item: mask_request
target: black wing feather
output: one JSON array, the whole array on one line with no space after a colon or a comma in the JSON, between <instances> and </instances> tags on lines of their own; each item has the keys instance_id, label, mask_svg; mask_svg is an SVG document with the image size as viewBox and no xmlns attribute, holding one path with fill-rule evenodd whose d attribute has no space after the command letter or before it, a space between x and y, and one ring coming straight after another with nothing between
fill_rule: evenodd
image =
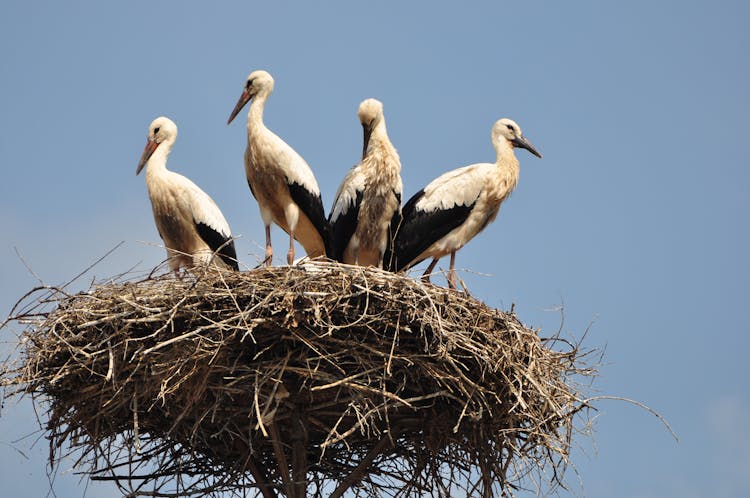
<instances>
[{"instance_id":1,"label":"black wing feather","mask_svg":"<svg viewBox=\"0 0 750 498\"><path fill-rule=\"evenodd\" d=\"M422 260L411 262L430 246L466 221L476 202L469 205L455 205L448 209L438 209L431 211L424 211L416 208L416 204L424 195L424 188L418 192L407 202L402 211L402 222L395 239L393 260L390 270L399 271L417 264Z\"/></svg>"},{"instance_id":2,"label":"black wing feather","mask_svg":"<svg viewBox=\"0 0 750 498\"><path fill-rule=\"evenodd\" d=\"M229 237L227 237L213 228L206 224L201 222L195 222L195 224L198 234L214 253L217 253L224 263L234 270L239 271L239 269L234 241Z\"/></svg>"},{"instance_id":3,"label":"black wing feather","mask_svg":"<svg viewBox=\"0 0 750 498\"><path fill-rule=\"evenodd\" d=\"M310 220L323 239L325 246L327 255L332 254L331 245L330 229L328 221L325 216L323 204L320 194L315 195L303 186L295 182L288 182L288 186L291 198L299 207L302 211Z\"/></svg>"},{"instance_id":4,"label":"black wing feather","mask_svg":"<svg viewBox=\"0 0 750 498\"><path fill-rule=\"evenodd\" d=\"M256 196L252 185L250 181L248 179L247 181L248 185L251 191L251 193L256 200L257 198L257 196Z\"/></svg>"},{"instance_id":5,"label":"black wing feather","mask_svg":"<svg viewBox=\"0 0 750 498\"><path fill-rule=\"evenodd\" d=\"M331 252L330 256L337 261L342 262L345 249L355 232L357 225L359 212L363 196L363 191L357 191L355 201L353 206L351 206L338 217L332 224L329 216L329 220L331 233Z\"/></svg>"}]
</instances>

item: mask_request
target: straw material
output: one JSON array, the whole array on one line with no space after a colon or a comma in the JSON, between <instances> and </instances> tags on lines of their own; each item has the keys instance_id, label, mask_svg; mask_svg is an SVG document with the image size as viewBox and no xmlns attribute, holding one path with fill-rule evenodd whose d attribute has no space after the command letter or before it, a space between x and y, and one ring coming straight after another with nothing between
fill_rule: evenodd
<instances>
[{"instance_id":1,"label":"straw material","mask_svg":"<svg viewBox=\"0 0 750 498\"><path fill-rule=\"evenodd\" d=\"M70 453L76 458L76 468L94 479L112 480L131 496L290 496L507 496L522 488L544 493L562 484L576 424L585 426L589 406L578 385L596 372L582 363L587 354L558 337L544 340L511 314L490 308L470 296L390 273L327 262L313 262L291 267L271 267L240 273L216 270L179 279L171 275L95 285L88 291L71 296L60 290L40 289L25 298L38 304L12 316L11 321L24 323L21 364L5 370L3 381L11 394L29 394L43 408L52 464Z\"/></svg>"}]
</instances>

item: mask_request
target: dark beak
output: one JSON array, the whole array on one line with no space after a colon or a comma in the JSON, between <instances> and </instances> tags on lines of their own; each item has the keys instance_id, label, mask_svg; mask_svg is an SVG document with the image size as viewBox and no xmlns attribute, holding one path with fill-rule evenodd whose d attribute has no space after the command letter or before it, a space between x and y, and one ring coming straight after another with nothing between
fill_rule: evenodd
<instances>
[{"instance_id":1,"label":"dark beak","mask_svg":"<svg viewBox=\"0 0 750 498\"><path fill-rule=\"evenodd\" d=\"M538 152L531 142L521 136L513 139L511 142L515 147L517 147L526 149L536 156L542 159L542 154Z\"/></svg>"},{"instance_id":2,"label":"dark beak","mask_svg":"<svg viewBox=\"0 0 750 498\"><path fill-rule=\"evenodd\" d=\"M372 126L368 124L362 123L363 129L363 146L362 159L364 159L366 155L369 144L370 139L372 132Z\"/></svg>"},{"instance_id":3,"label":"dark beak","mask_svg":"<svg viewBox=\"0 0 750 498\"><path fill-rule=\"evenodd\" d=\"M232 121L252 97L252 95L245 89L242 93L233 110L227 122L227 125L231 123Z\"/></svg>"},{"instance_id":4,"label":"dark beak","mask_svg":"<svg viewBox=\"0 0 750 498\"><path fill-rule=\"evenodd\" d=\"M144 149L141 157L137 166L136 175L138 175L141 171L148 160L159 145L156 141L149 140L146 145Z\"/></svg>"}]
</instances>

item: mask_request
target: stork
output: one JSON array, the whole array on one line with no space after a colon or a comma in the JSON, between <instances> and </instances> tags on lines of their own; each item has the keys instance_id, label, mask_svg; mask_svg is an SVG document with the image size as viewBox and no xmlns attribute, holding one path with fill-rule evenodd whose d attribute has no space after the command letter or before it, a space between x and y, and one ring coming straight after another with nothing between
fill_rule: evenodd
<instances>
[{"instance_id":1,"label":"stork","mask_svg":"<svg viewBox=\"0 0 750 498\"><path fill-rule=\"evenodd\" d=\"M328 233L328 223L325 216L319 187L309 166L299 154L274 133L267 128L263 121L263 113L266 101L274 88L274 80L268 72L260 70L251 73L246 80L245 86L227 122L228 125L251 99L247 123L247 145L244 158L246 176L251 192L257 201L265 228L266 243L265 252L265 264L271 266L273 253L270 234L271 222L275 223L289 234L289 250L286 257L289 265L293 264L295 251L294 240L298 240L310 258L327 255Z\"/></svg>"},{"instance_id":2,"label":"stork","mask_svg":"<svg viewBox=\"0 0 750 498\"><path fill-rule=\"evenodd\" d=\"M362 161L348 172L339 188L330 214L332 258L347 264L382 267L386 249L392 244L394 233L400 219L402 184L400 174L401 166L399 157L387 134L382 103L374 99L366 99L359 105L358 116L364 132Z\"/></svg>"},{"instance_id":3,"label":"stork","mask_svg":"<svg viewBox=\"0 0 750 498\"><path fill-rule=\"evenodd\" d=\"M147 142L137 167L136 176L146 165L146 182L157 229L167 249L168 263L171 270L178 274L180 267L190 268L209 264L220 267L239 270L235 248L229 225L218 207L209 195L187 178L166 168L167 159L175 142L178 132L176 124L167 117L158 117L150 124Z\"/></svg>"},{"instance_id":4,"label":"stork","mask_svg":"<svg viewBox=\"0 0 750 498\"><path fill-rule=\"evenodd\" d=\"M456 252L466 244L496 218L501 204L511 193L517 184L519 175L519 163L514 153L514 148L518 147L526 149L538 157L543 157L522 134L520 127L512 120L504 118L494 123L491 132L491 139L496 152L496 163L479 163L452 170L438 177L417 193L404 205L402 213L403 219L395 240L393 261L391 268L394 272L406 269L428 258L433 258L422 277L423 281L428 282L431 273L441 257L450 254L450 265L447 279L450 289L456 289L455 260Z\"/></svg>"}]
</instances>

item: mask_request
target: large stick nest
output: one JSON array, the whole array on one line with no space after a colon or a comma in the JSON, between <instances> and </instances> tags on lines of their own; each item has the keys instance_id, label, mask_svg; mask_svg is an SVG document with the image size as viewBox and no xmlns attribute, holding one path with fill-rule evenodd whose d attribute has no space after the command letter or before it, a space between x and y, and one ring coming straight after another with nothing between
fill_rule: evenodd
<instances>
[{"instance_id":1,"label":"large stick nest","mask_svg":"<svg viewBox=\"0 0 750 498\"><path fill-rule=\"evenodd\" d=\"M511 494L520 487L543 492L562 484L578 413L589 407L578 386L582 376L594 375L594 370L582 364L583 351L558 337L542 339L513 315L486 306L470 296L381 271L321 262L292 267L275 267L240 273L218 271L177 279L170 275L93 286L89 291L70 296L61 290L28 296L38 304L11 318L24 323L21 364L6 372L4 382L15 393L28 393L44 403L51 462L73 453L77 468L94 479L110 479L133 496L180 496L228 493L239 496L340 496L345 492L359 496L455 496L495 496Z\"/></svg>"}]
</instances>

